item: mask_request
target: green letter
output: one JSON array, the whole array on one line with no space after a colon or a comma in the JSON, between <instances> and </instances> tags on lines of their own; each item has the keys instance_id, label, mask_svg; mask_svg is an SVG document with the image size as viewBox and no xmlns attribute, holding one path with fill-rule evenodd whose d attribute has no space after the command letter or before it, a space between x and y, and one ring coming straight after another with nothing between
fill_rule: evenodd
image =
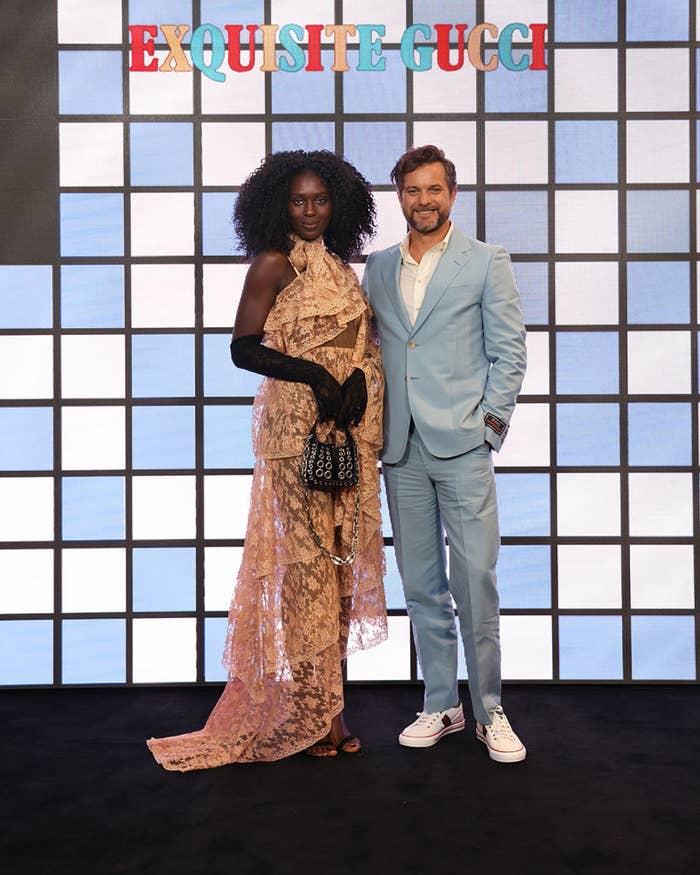
<instances>
[{"instance_id":1,"label":"green letter","mask_svg":"<svg viewBox=\"0 0 700 875\"><path fill-rule=\"evenodd\" d=\"M409 26L404 32L401 42L401 56L404 64L409 70L420 72L429 70L432 66L432 54L434 50L434 46L422 45L416 46L415 41L416 32L420 31L425 38L429 39L431 35L431 28L425 24L420 23ZM416 53L418 57L416 60Z\"/></svg>"},{"instance_id":2,"label":"green letter","mask_svg":"<svg viewBox=\"0 0 700 875\"><path fill-rule=\"evenodd\" d=\"M294 63L290 63L284 55L279 58L279 69L284 72L296 72L303 69L305 61L304 52L297 42L292 38L292 34L297 37L298 42L302 40L304 35L303 28L299 25L292 23L283 26L280 31L279 38L282 47L288 52Z\"/></svg>"},{"instance_id":3,"label":"green letter","mask_svg":"<svg viewBox=\"0 0 700 875\"><path fill-rule=\"evenodd\" d=\"M514 32L518 31L522 37L528 37L528 29L523 23L512 23L503 28L499 37L498 44L498 55L503 66L507 69L513 71L521 71L528 68L530 61L530 56L525 52L519 62L514 62L512 54L513 47L512 42Z\"/></svg>"},{"instance_id":4,"label":"green letter","mask_svg":"<svg viewBox=\"0 0 700 875\"><path fill-rule=\"evenodd\" d=\"M360 71L384 71L386 66L386 58L380 57L382 53L382 43L380 38L372 39L375 33L380 37L385 36L385 25L361 24L356 26L360 36L359 51L359 62L357 68ZM376 64L372 64L372 54L378 55L378 60Z\"/></svg>"},{"instance_id":5,"label":"green letter","mask_svg":"<svg viewBox=\"0 0 700 875\"><path fill-rule=\"evenodd\" d=\"M224 82L226 78L225 74L218 72L218 68L223 64L225 57L225 43L222 33L216 26L209 24L201 24L194 32L191 39L190 52L193 64L210 79L219 82ZM211 50L211 63L207 66L204 61L204 39L206 32L210 35L212 43Z\"/></svg>"}]
</instances>

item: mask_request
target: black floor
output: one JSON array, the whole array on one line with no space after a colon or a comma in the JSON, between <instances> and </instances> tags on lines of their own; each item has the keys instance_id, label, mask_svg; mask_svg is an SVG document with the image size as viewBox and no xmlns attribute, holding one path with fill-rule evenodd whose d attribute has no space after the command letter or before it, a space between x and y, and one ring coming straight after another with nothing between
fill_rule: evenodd
<instances>
[{"instance_id":1,"label":"black floor","mask_svg":"<svg viewBox=\"0 0 700 875\"><path fill-rule=\"evenodd\" d=\"M700 871L700 689L693 687L515 686L504 689L504 705L528 747L528 760L518 765L495 765L473 736L473 726L427 750L407 750L396 745L395 735L420 707L420 692L412 687L349 687L346 711L352 730L362 736L366 748L360 756L318 761L300 755L278 763L235 766L185 774L166 772L155 764L142 741L147 737L200 728L219 692L215 689L149 689L6 691L0 697L2 756L0 870L3 875L53 873L204 873L318 873L461 873L586 873L677 875Z\"/></svg>"}]
</instances>

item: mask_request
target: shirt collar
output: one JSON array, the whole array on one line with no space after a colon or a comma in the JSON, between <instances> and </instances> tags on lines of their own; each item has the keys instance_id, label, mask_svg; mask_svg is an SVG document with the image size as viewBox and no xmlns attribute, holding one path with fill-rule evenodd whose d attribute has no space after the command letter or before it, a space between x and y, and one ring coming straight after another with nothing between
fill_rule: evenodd
<instances>
[{"instance_id":1,"label":"shirt collar","mask_svg":"<svg viewBox=\"0 0 700 875\"><path fill-rule=\"evenodd\" d=\"M424 255L435 252L442 254L447 247L451 238L454 228L454 224L450 221L450 226L444 238L428 250ZM413 264L418 264L410 254L409 248L410 234L409 231L400 243L400 252L403 261Z\"/></svg>"}]
</instances>

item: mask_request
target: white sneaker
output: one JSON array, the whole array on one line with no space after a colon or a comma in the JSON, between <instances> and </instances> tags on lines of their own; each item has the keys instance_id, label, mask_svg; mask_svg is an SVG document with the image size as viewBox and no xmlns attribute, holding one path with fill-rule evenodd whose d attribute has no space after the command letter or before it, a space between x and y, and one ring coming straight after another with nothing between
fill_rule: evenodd
<instances>
[{"instance_id":1,"label":"white sneaker","mask_svg":"<svg viewBox=\"0 0 700 875\"><path fill-rule=\"evenodd\" d=\"M502 708L500 706L489 711L493 723L485 725L477 722L476 727L476 737L486 745L491 759L497 762L504 763L520 762L526 758L526 749L512 728Z\"/></svg>"},{"instance_id":2,"label":"white sneaker","mask_svg":"<svg viewBox=\"0 0 700 875\"><path fill-rule=\"evenodd\" d=\"M439 712L428 713L424 712L417 712L418 719L404 729L398 736L399 743L403 746L418 748L433 746L445 735L463 730L465 726L465 722L461 703L455 707Z\"/></svg>"}]
</instances>

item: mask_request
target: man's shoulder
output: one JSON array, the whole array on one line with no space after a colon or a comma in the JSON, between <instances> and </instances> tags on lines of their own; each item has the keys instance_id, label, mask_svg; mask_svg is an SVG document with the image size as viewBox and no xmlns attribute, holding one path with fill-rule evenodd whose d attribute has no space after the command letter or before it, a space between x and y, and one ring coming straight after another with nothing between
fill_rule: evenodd
<instances>
[{"instance_id":1,"label":"man's shoulder","mask_svg":"<svg viewBox=\"0 0 700 875\"><path fill-rule=\"evenodd\" d=\"M400 254L400 243L397 243L384 249L374 251L369 254L367 260L368 264L370 261L379 262L396 257L396 255Z\"/></svg>"},{"instance_id":2,"label":"man's shoulder","mask_svg":"<svg viewBox=\"0 0 700 875\"><path fill-rule=\"evenodd\" d=\"M482 241L460 232L456 227L452 238L455 244L465 243L477 253L485 256L489 258L496 252L503 251L503 246Z\"/></svg>"}]
</instances>

